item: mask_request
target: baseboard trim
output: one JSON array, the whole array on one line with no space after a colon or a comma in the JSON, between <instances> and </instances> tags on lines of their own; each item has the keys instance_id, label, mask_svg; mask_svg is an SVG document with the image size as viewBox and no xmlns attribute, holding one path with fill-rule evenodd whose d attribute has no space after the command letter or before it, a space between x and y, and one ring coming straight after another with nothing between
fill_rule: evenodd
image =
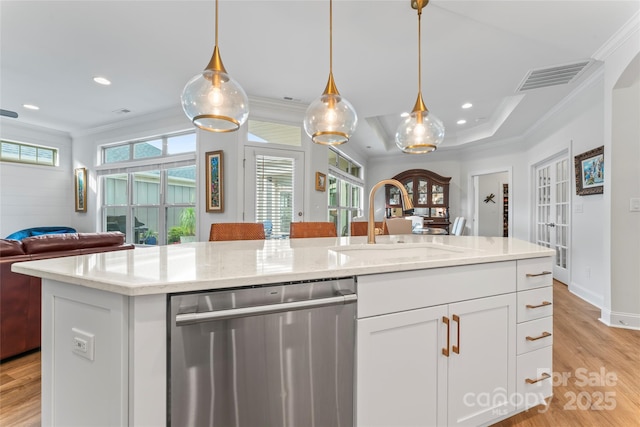
<instances>
[{"instance_id":1,"label":"baseboard trim","mask_svg":"<svg viewBox=\"0 0 640 427\"><path fill-rule=\"evenodd\" d=\"M619 312L613 312L605 308L601 308L601 317L598 319L607 326L612 327L635 330L640 330L640 314L625 313Z\"/></svg>"},{"instance_id":2,"label":"baseboard trim","mask_svg":"<svg viewBox=\"0 0 640 427\"><path fill-rule=\"evenodd\" d=\"M572 281L569 286L569 291L573 294L577 296L588 303L596 307L601 309L604 305L604 300L602 295L599 295L587 289Z\"/></svg>"}]
</instances>

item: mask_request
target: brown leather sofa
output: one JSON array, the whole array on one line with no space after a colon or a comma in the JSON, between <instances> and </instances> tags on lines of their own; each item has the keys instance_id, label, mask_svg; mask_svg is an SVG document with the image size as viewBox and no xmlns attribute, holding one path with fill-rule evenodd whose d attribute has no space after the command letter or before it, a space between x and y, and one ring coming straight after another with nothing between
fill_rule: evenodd
<instances>
[{"instance_id":1,"label":"brown leather sofa","mask_svg":"<svg viewBox=\"0 0 640 427\"><path fill-rule=\"evenodd\" d=\"M22 240L14 240L0 239L0 360L40 347L41 338L41 279L12 272L11 267L13 263L17 262L95 253L129 249L133 249L135 245L125 243L125 235L119 232L106 232L102 233L82 233L50 234L28 237Z\"/></svg>"}]
</instances>

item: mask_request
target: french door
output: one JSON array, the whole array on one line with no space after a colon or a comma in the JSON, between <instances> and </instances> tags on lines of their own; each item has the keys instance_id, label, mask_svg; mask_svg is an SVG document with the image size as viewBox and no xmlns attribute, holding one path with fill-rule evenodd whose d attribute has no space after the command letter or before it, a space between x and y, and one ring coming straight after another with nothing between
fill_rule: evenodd
<instances>
[{"instance_id":1,"label":"french door","mask_svg":"<svg viewBox=\"0 0 640 427\"><path fill-rule=\"evenodd\" d=\"M304 159L304 152L254 147L245 147L245 185L244 222L261 222L265 224L265 230L266 238L285 238L289 236L290 223L294 221L303 221Z\"/></svg>"},{"instance_id":2,"label":"french door","mask_svg":"<svg viewBox=\"0 0 640 427\"><path fill-rule=\"evenodd\" d=\"M536 167L535 172L535 243L554 249L556 253L553 272L553 277L564 283L569 283L570 239L570 193L571 189L569 157L564 156L552 160Z\"/></svg>"}]
</instances>

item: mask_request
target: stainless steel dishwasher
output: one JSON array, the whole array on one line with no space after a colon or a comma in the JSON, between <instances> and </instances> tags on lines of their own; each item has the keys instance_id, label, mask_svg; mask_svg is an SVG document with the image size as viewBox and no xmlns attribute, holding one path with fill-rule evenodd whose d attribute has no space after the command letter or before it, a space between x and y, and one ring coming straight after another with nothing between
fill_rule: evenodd
<instances>
[{"instance_id":1,"label":"stainless steel dishwasher","mask_svg":"<svg viewBox=\"0 0 640 427\"><path fill-rule=\"evenodd\" d=\"M173 427L195 426L248 427L352 426L354 417L354 355L355 351L356 287L354 277L328 280L302 282L197 293L170 295L169 331L168 422Z\"/></svg>"}]
</instances>

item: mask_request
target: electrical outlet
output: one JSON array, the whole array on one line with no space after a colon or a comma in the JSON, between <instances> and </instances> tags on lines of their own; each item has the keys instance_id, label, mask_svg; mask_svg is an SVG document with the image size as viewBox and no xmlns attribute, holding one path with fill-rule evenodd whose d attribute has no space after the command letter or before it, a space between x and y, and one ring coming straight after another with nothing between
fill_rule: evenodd
<instances>
[{"instance_id":1,"label":"electrical outlet","mask_svg":"<svg viewBox=\"0 0 640 427\"><path fill-rule=\"evenodd\" d=\"M93 362L94 358L95 338L94 335L76 328L72 328L72 352L79 356L87 359Z\"/></svg>"}]
</instances>

